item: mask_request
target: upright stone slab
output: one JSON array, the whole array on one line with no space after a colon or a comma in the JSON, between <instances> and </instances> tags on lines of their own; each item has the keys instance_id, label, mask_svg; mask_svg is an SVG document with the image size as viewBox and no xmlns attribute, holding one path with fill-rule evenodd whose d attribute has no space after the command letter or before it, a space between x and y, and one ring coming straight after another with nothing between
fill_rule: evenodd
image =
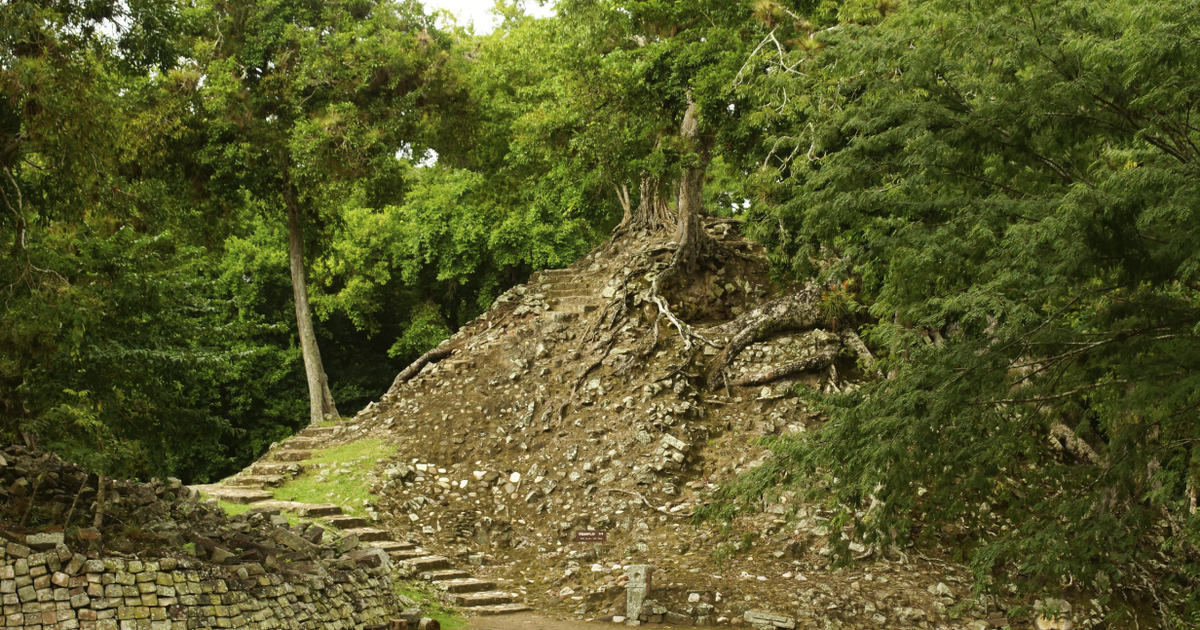
<instances>
[{"instance_id":1,"label":"upright stone slab","mask_svg":"<svg viewBox=\"0 0 1200 630\"><path fill-rule=\"evenodd\" d=\"M626 625L637 626L641 624L640 617L643 611L643 606L652 588L652 567L648 565L630 565L627 570L628 582L626 586L627 603L626 608Z\"/></svg>"}]
</instances>

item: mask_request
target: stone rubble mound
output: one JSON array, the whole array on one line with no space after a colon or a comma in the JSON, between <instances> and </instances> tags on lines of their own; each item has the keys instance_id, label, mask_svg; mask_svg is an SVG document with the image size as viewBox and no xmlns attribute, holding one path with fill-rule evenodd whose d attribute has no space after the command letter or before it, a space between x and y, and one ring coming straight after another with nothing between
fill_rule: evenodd
<instances>
[{"instance_id":1,"label":"stone rubble mound","mask_svg":"<svg viewBox=\"0 0 1200 630\"><path fill-rule=\"evenodd\" d=\"M750 376L809 357L827 347L830 330L785 330L747 347L731 364L729 382L710 389L701 365L730 340L719 326L775 297L763 248L741 238L729 222L713 221L706 228L727 255L696 270L685 285L667 296L670 307L702 339L697 364L673 325L660 315L648 292L656 275L665 268L672 248L660 234L634 233L611 240L568 268L542 271L500 296L493 306L400 376L386 395L324 438L327 445L382 438L389 450L369 475L373 512L382 528L457 566L471 566L472 576L540 611L586 620L707 626L748 625L793 628L991 628L1017 602L975 599L968 569L947 559L952 552L883 550L850 543L858 564L841 569L834 565L829 510L805 493L786 489L764 499L759 512L739 514L723 522L695 521L694 514L712 502L715 493L772 457L761 441L802 434L821 423L796 390L824 393L851 389L861 373L853 357L840 357L828 368L752 385ZM635 615L627 615L630 566L654 566L655 584ZM290 461L283 445L256 465ZM1078 615L1081 627L1093 626L1098 615ZM425 572L449 592L447 576Z\"/></svg>"}]
</instances>

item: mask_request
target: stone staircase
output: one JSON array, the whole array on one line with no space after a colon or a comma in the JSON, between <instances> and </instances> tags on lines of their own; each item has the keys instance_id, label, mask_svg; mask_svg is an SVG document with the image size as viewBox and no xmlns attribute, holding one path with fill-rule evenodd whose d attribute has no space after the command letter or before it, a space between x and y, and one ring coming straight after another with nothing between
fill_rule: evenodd
<instances>
[{"instance_id":1,"label":"stone staircase","mask_svg":"<svg viewBox=\"0 0 1200 630\"><path fill-rule=\"evenodd\" d=\"M302 430L299 435L283 442L245 470L217 484L190 486L208 497L239 504L251 504L253 508L276 509L294 513L303 518L317 519L325 526L339 530L345 535L354 535L361 543L384 550L396 564L404 566L443 593L446 600L470 613L481 615L497 615L529 611L529 607L517 601L519 595L499 590L493 581L474 579L468 571L452 568L450 559L427 551L410 541L395 541L389 531L369 527L365 519L344 514L340 506L329 504L309 504L275 499L271 489L282 485L305 471L299 462L311 459L315 450L336 431L334 427L310 427Z\"/></svg>"},{"instance_id":2,"label":"stone staircase","mask_svg":"<svg viewBox=\"0 0 1200 630\"><path fill-rule=\"evenodd\" d=\"M585 282L579 279L576 271L568 269L551 269L538 272L538 290L546 296L546 301L554 310L575 317L592 312L604 304L604 299L600 296Z\"/></svg>"}]
</instances>

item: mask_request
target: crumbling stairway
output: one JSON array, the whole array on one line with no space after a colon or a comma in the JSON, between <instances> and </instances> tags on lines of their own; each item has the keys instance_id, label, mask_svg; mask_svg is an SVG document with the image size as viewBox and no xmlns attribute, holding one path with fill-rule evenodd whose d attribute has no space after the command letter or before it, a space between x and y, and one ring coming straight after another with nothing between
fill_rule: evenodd
<instances>
[{"instance_id":1,"label":"crumbling stairway","mask_svg":"<svg viewBox=\"0 0 1200 630\"><path fill-rule=\"evenodd\" d=\"M539 272L537 279L537 290L544 294L547 304L551 306L553 311L567 314L571 317L587 314L597 309L603 304L603 300L589 284L579 279L576 271L569 269L552 269Z\"/></svg>"},{"instance_id":2,"label":"crumbling stairway","mask_svg":"<svg viewBox=\"0 0 1200 630\"><path fill-rule=\"evenodd\" d=\"M452 568L450 559L427 551L408 541L395 541L387 530L368 527L366 519L344 514L340 506L329 504L312 504L275 500L272 490L304 471L299 463L312 458L314 450L335 433L334 427L310 427L302 430L299 435L283 442L245 470L217 484L190 486L208 497L239 504L249 504L256 508L272 508L294 513L301 517L317 519L325 525L340 530L346 535L354 534L361 543L384 550L394 562L404 566L445 594L446 600L470 613L481 615L495 615L529 611L529 607L517 601L518 594L497 590L495 582L473 578L467 571Z\"/></svg>"}]
</instances>

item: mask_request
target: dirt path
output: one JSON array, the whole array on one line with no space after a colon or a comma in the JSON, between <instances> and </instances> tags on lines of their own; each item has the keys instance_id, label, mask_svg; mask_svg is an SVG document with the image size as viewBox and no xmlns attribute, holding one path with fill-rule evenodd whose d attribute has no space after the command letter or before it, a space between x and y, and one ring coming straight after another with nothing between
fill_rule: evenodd
<instances>
[{"instance_id":1,"label":"dirt path","mask_svg":"<svg viewBox=\"0 0 1200 630\"><path fill-rule=\"evenodd\" d=\"M472 630L602 630L608 628L624 627L623 624L592 622L588 623L574 620L560 620L531 613L522 613L513 615L491 616L479 616L468 619L468 627ZM665 630L676 627L661 624L643 624L643 627Z\"/></svg>"}]
</instances>

